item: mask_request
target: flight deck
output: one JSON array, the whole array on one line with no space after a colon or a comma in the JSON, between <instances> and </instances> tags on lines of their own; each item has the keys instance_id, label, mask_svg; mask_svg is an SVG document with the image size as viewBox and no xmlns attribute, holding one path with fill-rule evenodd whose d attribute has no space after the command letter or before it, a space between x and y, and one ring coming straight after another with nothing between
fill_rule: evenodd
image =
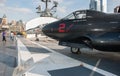
<instances>
[{"instance_id":1,"label":"flight deck","mask_svg":"<svg viewBox=\"0 0 120 76\"><path fill-rule=\"evenodd\" d=\"M22 74L26 76L60 76L119 76L120 74L120 67L119 69L120 59L119 61L120 57L119 54L114 53L114 54L109 53L105 52L106 53L96 51L92 52L93 51L87 51L90 49L83 49L82 53L77 55L78 54L72 54L69 49L70 48L57 45L58 42L49 38L43 38L41 36L40 41L35 41L35 39L34 38L27 40L24 38L19 38L21 44L26 46L25 47L29 52L29 57L32 57L34 63L27 69L20 72L19 71L19 75ZM18 76L18 73L17 74Z\"/></svg>"},{"instance_id":2,"label":"flight deck","mask_svg":"<svg viewBox=\"0 0 120 76\"><path fill-rule=\"evenodd\" d=\"M9 40L11 39L8 37L6 37L6 40L8 41L4 42L3 43L2 38L0 35L0 40L1 38L0 43L0 76L13 76L14 71L17 66L18 52L16 46L16 41Z\"/></svg>"}]
</instances>

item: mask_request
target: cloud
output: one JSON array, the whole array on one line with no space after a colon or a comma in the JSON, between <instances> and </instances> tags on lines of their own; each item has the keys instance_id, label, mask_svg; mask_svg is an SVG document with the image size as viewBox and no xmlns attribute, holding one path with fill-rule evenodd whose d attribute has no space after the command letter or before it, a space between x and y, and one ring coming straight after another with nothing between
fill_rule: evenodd
<instances>
[{"instance_id":1,"label":"cloud","mask_svg":"<svg viewBox=\"0 0 120 76\"><path fill-rule=\"evenodd\" d=\"M0 0L0 6L4 6L6 1L7 0Z\"/></svg>"},{"instance_id":2,"label":"cloud","mask_svg":"<svg viewBox=\"0 0 120 76\"><path fill-rule=\"evenodd\" d=\"M41 1L39 0L32 0L32 2L34 6L39 5Z\"/></svg>"},{"instance_id":3,"label":"cloud","mask_svg":"<svg viewBox=\"0 0 120 76\"><path fill-rule=\"evenodd\" d=\"M32 10L28 8L15 7L11 7L6 5L5 4L7 0L0 0L0 8L1 8L0 12L7 13L11 12L18 13L32 13Z\"/></svg>"},{"instance_id":4,"label":"cloud","mask_svg":"<svg viewBox=\"0 0 120 76\"><path fill-rule=\"evenodd\" d=\"M32 10L28 8L15 7L10 7L4 6L0 6L1 9L0 12L7 13L11 12L10 13L12 12L15 13L24 13L25 14L32 13Z\"/></svg>"},{"instance_id":5,"label":"cloud","mask_svg":"<svg viewBox=\"0 0 120 76\"><path fill-rule=\"evenodd\" d=\"M5 4L4 3L0 3L0 6L5 6Z\"/></svg>"},{"instance_id":6,"label":"cloud","mask_svg":"<svg viewBox=\"0 0 120 76\"><path fill-rule=\"evenodd\" d=\"M0 3L2 3L6 2L6 0L0 0Z\"/></svg>"},{"instance_id":7,"label":"cloud","mask_svg":"<svg viewBox=\"0 0 120 76\"><path fill-rule=\"evenodd\" d=\"M64 2L62 1L64 0L53 0L59 2L60 3Z\"/></svg>"},{"instance_id":8,"label":"cloud","mask_svg":"<svg viewBox=\"0 0 120 76\"><path fill-rule=\"evenodd\" d=\"M57 10L57 14L58 14L60 18L65 16L69 14L70 10L69 8L71 8L72 4L73 6L75 2L73 1L60 0L57 0L59 4L58 5Z\"/></svg>"},{"instance_id":9,"label":"cloud","mask_svg":"<svg viewBox=\"0 0 120 76\"><path fill-rule=\"evenodd\" d=\"M66 13L66 7L58 7L57 10L61 13Z\"/></svg>"},{"instance_id":10,"label":"cloud","mask_svg":"<svg viewBox=\"0 0 120 76\"><path fill-rule=\"evenodd\" d=\"M30 9L26 8L14 7L7 7L8 11L13 11L11 12L15 11L13 12L25 13L32 13L32 11Z\"/></svg>"}]
</instances>

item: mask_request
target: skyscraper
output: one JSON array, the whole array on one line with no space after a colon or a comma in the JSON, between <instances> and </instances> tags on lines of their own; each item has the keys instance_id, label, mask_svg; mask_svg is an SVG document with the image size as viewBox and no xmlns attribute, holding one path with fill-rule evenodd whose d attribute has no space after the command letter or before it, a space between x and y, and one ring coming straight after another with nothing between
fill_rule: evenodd
<instances>
[{"instance_id":1,"label":"skyscraper","mask_svg":"<svg viewBox=\"0 0 120 76\"><path fill-rule=\"evenodd\" d=\"M101 0L101 11L103 12L107 12L107 0Z\"/></svg>"},{"instance_id":2,"label":"skyscraper","mask_svg":"<svg viewBox=\"0 0 120 76\"><path fill-rule=\"evenodd\" d=\"M98 10L97 7L97 1L95 0L90 0L90 9L93 10Z\"/></svg>"},{"instance_id":3,"label":"skyscraper","mask_svg":"<svg viewBox=\"0 0 120 76\"><path fill-rule=\"evenodd\" d=\"M105 12L107 12L107 0L90 0L90 9L93 10Z\"/></svg>"}]
</instances>

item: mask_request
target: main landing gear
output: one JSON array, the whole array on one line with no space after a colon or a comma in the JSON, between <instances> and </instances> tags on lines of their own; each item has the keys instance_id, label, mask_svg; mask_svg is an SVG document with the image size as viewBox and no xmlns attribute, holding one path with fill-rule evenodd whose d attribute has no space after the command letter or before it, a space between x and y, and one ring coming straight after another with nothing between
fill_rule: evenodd
<instances>
[{"instance_id":1,"label":"main landing gear","mask_svg":"<svg viewBox=\"0 0 120 76\"><path fill-rule=\"evenodd\" d=\"M71 52L74 54L81 54L80 48L75 48L71 47Z\"/></svg>"}]
</instances>

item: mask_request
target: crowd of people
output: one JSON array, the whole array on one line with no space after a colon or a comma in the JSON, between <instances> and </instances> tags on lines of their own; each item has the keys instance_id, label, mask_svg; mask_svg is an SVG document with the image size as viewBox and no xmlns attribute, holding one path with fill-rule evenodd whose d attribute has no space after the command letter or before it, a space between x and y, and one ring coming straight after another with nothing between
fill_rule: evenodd
<instances>
[{"instance_id":1,"label":"crowd of people","mask_svg":"<svg viewBox=\"0 0 120 76\"><path fill-rule=\"evenodd\" d=\"M26 38L27 35L26 32L18 32L18 33L11 31L9 32L5 30L4 29L1 33L3 43L4 42L8 41L6 39L6 37L9 37L11 41L14 41L17 34L19 36L20 35L22 37Z\"/></svg>"}]
</instances>

